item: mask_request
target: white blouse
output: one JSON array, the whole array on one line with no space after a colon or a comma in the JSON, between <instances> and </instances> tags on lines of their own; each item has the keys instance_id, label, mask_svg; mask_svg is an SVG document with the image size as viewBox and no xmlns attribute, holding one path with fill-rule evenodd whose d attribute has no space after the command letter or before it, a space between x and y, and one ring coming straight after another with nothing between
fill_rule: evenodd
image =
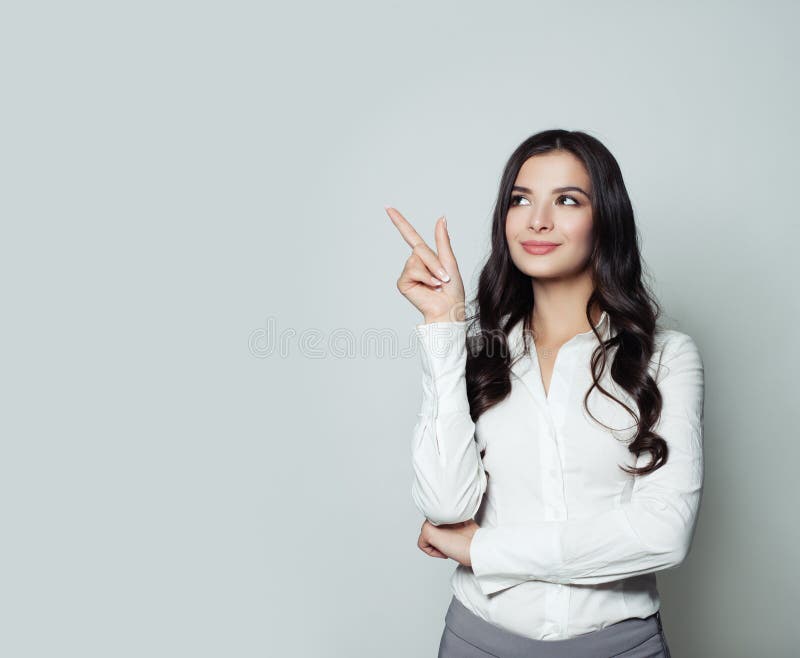
<instances>
[{"instance_id":1,"label":"white blouse","mask_svg":"<svg viewBox=\"0 0 800 658\"><path fill-rule=\"evenodd\" d=\"M507 630L539 640L560 640L593 631L630 617L648 617L660 608L655 572L678 566L687 556L695 529L703 485L703 434L704 368L698 348L691 337L673 329L658 329L650 370L663 396L662 414L653 429L668 442L668 463L646 476L632 476L622 471L618 465L643 466L650 461L648 450L635 459L626 446L635 433L635 420L619 405L593 389L588 402L593 414L616 431L609 431L593 421L583 407L583 398L591 385L590 356L599 343L592 330L575 336L558 349L547 396L532 339L530 355L522 355L522 319L508 334L512 360L511 393L472 422L466 389L466 321L415 325L422 361L422 403L412 440L413 483L411 491L414 504L435 526L473 519L481 526L474 534L470 550L471 568L457 564L450 581L453 594L476 615ZM612 381L609 362L599 382L638 413L633 399ZM597 330L605 338L612 336L610 317L603 311Z\"/></svg>"}]
</instances>

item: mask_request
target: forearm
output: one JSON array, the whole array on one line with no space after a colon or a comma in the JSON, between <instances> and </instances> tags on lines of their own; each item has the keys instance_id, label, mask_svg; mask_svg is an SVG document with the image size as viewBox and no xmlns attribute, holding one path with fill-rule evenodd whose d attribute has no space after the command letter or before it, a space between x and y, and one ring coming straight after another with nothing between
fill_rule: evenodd
<instances>
[{"instance_id":1,"label":"forearm","mask_svg":"<svg viewBox=\"0 0 800 658\"><path fill-rule=\"evenodd\" d=\"M486 476L475 439L475 425L471 418L466 388L466 322L438 322L416 326L422 361L422 405L412 436L412 461L414 472L411 496L419 510L435 525L460 522L473 518L479 507L486 488Z\"/></svg>"},{"instance_id":2,"label":"forearm","mask_svg":"<svg viewBox=\"0 0 800 658\"><path fill-rule=\"evenodd\" d=\"M473 571L483 591L487 594L529 580L541 580L565 584L594 585L675 567L683 561L688 553L696 524L700 493L699 488L691 498L676 504L668 504L656 499L644 499L626 504L590 518L564 521L546 521L479 529L472 538L470 557Z\"/></svg>"}]
</instances>

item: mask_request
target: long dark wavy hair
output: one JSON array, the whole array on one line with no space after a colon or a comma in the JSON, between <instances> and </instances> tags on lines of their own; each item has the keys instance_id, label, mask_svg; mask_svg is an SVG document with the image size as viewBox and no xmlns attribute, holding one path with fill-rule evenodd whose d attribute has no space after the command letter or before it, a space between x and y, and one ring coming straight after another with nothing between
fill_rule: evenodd
<instances>
[{"instance_id":1,"label":"long dark wavy hair","mask_svg":"<svg viewBox=\"0 0 800 658\"><path fill-rule=\"evenodd\" d=\"M530 276L520 271L512 261L506 238L505 225L514 183L524 162L532 156L560 150L570 152L582 161L590 176L592 193L593 245L590 257L593 291L586 305L586 317L599 342L591 357L592 386L586 392L583 402L587 412L595 419L588 407L588 398L594 388L626 409L636 421L636 433L629 445L629 451L637 456L644 451L650 451L650 463L640 468L620 466L628 474L644 475L664 466L668 457L667 442L652 430L661 415L662 397L656 383L648 371L660 309L658 303L643 280L639 241L633 210L618 163L611 153L598 139L583 132L552 129L534 134L519 145L509 158L503 172L493 213L490 253L480 274L477 292L471 303L475 311L467 316L469 341L466 371L467 389L473 422L485 411L505 398L511 392L509 331L519 320L523 319L523 335L529 335L534 303L533 289ZM599 381L609 361L612 379L636 401L638 413L603 388ZM606 312L615 330L609 340L603 340L589 314L595 306Z\"/></svg>"}]
</instances>

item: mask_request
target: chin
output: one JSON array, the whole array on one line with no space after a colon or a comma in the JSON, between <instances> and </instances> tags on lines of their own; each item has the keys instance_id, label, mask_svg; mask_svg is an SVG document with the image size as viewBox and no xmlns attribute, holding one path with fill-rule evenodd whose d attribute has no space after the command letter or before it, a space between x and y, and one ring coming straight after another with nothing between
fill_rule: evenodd
<instances>
[{"instance_id":1,"label":"chin","mask_svg":"<svg viewBox=\"0 0 800 658\"><path fill-rule=\"evenodd\" d=\"M568 272L568 268L564 268L559 266L547 265L540 263L522 262L524 263L516 263L517 268L526 275L538 278L554 278L562 276Z\"/></svg>"}]
</instances>

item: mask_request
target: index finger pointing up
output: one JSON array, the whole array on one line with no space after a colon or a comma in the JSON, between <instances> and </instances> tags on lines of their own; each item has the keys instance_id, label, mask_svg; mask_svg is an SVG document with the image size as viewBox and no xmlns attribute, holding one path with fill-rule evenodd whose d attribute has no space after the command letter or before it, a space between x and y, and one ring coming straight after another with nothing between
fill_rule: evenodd
<instances>
[{"instance_id":1,"label":"index finger pointing up","mask_svg":"<svg viewBox=\"0 0 800 658\"><path fill-rule=\"evenodd\" d=\"M423 239L409 222L403 216L400 212L393 208L386 206L386 211L393 223L397 228L407 243L413 248L420 243L424 243Z\"/></svg>"}]
</instances>

